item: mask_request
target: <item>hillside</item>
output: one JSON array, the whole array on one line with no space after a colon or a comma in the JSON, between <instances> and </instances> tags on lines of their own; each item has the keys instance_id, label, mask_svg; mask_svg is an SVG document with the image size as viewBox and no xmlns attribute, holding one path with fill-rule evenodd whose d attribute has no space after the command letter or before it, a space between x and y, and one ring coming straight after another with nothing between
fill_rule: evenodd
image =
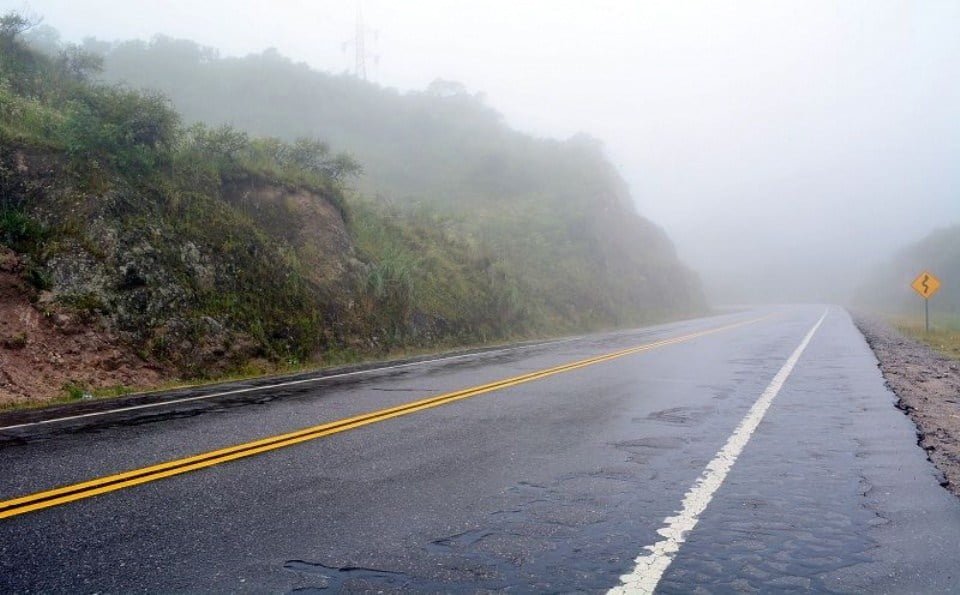
<instances>
[{"instance_id":1,"label":"hillside","mask_svg":"<svg viewBox=\"0 0 960 595\"><path fill-rule=\"evenodd\" d=\"M140 82L162 90L161 77L172 76L168 93L183 117L162 94L98 81L103 60L87 48L46 44L42 52L22 42L28 23L7 14L0 25L0 399L14 401L113 386L117 392L179 378L213 377L339 362L413 348L434 348L650 322L703 310L697 279L677 261L667 237L633 210L622 183L594 143L581 138L563 143L530 139L508 129L473 97L432 93L402 96L352 79L319 74L269 53L242 61L220 61L188 42L172 45L199 52L195 60L162 53L147 61L154 46L127 44L115 48L140 47L127 64L156 78ZM241 94L203 69L205 64L259 81ZM325 101L317 81L325 81L357 115L338 115L335 100ZM380 158L345 141L351 130L381 151ZM230 115L236 110L265 116L260 128ZM275 86L272 75L299 81L312 91ZM311 119L317 107L339 126L327 129ZM106 55L107 78L119 77L113 50ZM184 67L199 69L193 82L177 79ZM198 113L197 106L210 103L214 113ZM351 150L353 156L332 151L329 144Z\"/></svg>"},{"instance_id":2,"label":"hillside","mask_svg":"<svg viewBox=\"0 0 960 595\"><path fill-rule=\"evenodd\" d=\"M670 242L659 228L637 215L624 182L603 155L601 145L583 134L565 141L532 138L509 128L498 114L457 82L437 80L422 92L399 93L346 75L330 75L290 61L272 50L242 58L219 58L216 51L187 41L159 37L148 43L90 44L91 49L105 53L104 76L111 81L158 90L168 96L188 120L233 125L248 132L291 140L304 133L319 136L356 157L364 168L356 186L365 194L407 210L434 212L455 222L454 233L489 247L507 283L524 286L518 290L538 298L530 306L554 324L594 325L631 324L668 316L673 308L697 310L703 307L698 281L678 262Z\"/></svg>"},{"instance_id":3,"label":"hillside","mask_svg":"<svg viewBox=\"0 0 960 595\"><path fill-rule=\"evenodd\" d=\"M890 260L872 272L869 279L858 291L857 302L867 308L895 315L911 315L915 317L922 313L922 300L909 286L921 271L930 271L942 281L941 290L930 299L930 311L934 320L960 327L960 224L936 230L920 241L894 255Z\"/></svg>"}]
</instances>

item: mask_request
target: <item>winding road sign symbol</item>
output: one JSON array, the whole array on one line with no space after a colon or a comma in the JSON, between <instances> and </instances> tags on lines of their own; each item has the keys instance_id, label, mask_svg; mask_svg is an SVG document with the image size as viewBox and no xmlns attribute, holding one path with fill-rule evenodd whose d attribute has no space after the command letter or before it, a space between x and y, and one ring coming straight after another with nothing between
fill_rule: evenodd
<instances>
[{"instance_id":1,"label":"winding road sign symbol","mask_svg":"<svg viewBox=\"0 0 960 595\"><path fill-rule=\"evenodd\" d=\"M911 287L925 299L928 299L938 291L941 285L940 280L931 273L924 271L912 282Z\"/></svg>"}]
</instances>

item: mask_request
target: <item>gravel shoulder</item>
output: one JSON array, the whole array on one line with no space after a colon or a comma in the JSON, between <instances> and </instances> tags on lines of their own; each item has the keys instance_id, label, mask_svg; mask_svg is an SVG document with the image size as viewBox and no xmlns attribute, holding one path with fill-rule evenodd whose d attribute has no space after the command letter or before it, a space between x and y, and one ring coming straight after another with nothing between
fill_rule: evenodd
<instances>
[{"instance_id":1,"label":"gravel shoulder","mask_svg":"<svg viewBox=\"0 0 960 595\"><path fill-rule=\"evenodd\" d=\"M898 398L897 406L912 418L917 427L918 443L927 453L928 457L945 476L941 484L960 498L960 361L950 359L936 352L928 346L905 336L884 322L870 316L855 316L856 323L876 355L885 379Z\"/></svg>"}]
</instances>

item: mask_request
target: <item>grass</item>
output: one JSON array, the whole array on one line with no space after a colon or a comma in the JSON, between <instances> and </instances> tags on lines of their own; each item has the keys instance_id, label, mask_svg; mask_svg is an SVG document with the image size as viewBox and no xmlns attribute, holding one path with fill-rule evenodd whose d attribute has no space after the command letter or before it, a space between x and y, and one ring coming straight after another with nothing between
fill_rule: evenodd
<instances>
[{"instance_id":1,"label":"grass","mask_svg":"<svg viewBox=\"0 0 960 595\"><path fill-rule=\"evenodd\" d=\"M65 400L72 401L80 400L86 398L90 398L90 394L86 388L81 384L73 382L68 382L64 385L63 389L66 394Z\"/></svg>"},{"instance_id":2,"label":"grass","mask_svg":"<svg viewBox=\"0 0 960 595\"><path fill-rule=\"evenodd\" d=\"M24 411L40 409L74 403L81 400L102 399L114 398L138 392L135 388L123 385L119 385L97 389L91 391L87 391L83 384L70 381L64 384L61 391L48 399L41 400L18 401L6 403L0 403L0 413L16 411Z\"/></svg>"},{"instance_id":3,"label":"grass","mask_svg":"<svg viewBox=\"0 0 960 595\"><path fill-rule=\"evenodd\" d=\"M0 139L8 142L27 143L36 146L58 147L61 143L57 133L65 119L61 111L46 105L36 99L20 96L11 92L0 80Z\"/></svg>"},{"instance_id":4,"label":"grass","mask_svg":"<svg viewBox=\"0 0 960 595\"><path fill-rule=\"evenodd\" d=\"M891 320L895 327L904 334L912 338L927 344L940 353L950 358L960 360L960 318L947 318L941 321L934 321L929 332L926 331L922 321L906 319L900 316Z\"/></svg>"}]
</instances>

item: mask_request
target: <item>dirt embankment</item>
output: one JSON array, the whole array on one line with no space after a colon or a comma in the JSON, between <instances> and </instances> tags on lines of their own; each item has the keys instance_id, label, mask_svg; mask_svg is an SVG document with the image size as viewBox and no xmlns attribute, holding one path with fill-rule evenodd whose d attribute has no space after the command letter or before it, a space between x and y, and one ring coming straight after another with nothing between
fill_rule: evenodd
<instances>
[{"instance_id":1,"label":"dirt embankment","mask_svg":"<svg viewBox=\"0 0 960 595\"><path fill-rule=\"evenodd\" d=\"M72 386L77 391L116 386L143 387L157 384L162 378L161 370L132 354L130 348L96 322L59 308L40 293L37 303L32 303L30 296L37 298L37 292L23 282L20 259L11 251L0 246L0 405L24 402L37 402L66 393L65 387Z\"/></svg>"},{"instance_id":2,"label":"dirt embankment","mask_svg":"<svg viewBox=\"0 0 960 595\"><path fill-rule=\"evenodd\" d=\"M918 442L927 452L930 459L944 475L948 489L960 498L960 362L944 357L923 344L903 336L888 325L870 317L858 316L856 322L879 360L884 377L899 399L897 404L916 424L918 431Z\"/></svg>"}]
</instances>

